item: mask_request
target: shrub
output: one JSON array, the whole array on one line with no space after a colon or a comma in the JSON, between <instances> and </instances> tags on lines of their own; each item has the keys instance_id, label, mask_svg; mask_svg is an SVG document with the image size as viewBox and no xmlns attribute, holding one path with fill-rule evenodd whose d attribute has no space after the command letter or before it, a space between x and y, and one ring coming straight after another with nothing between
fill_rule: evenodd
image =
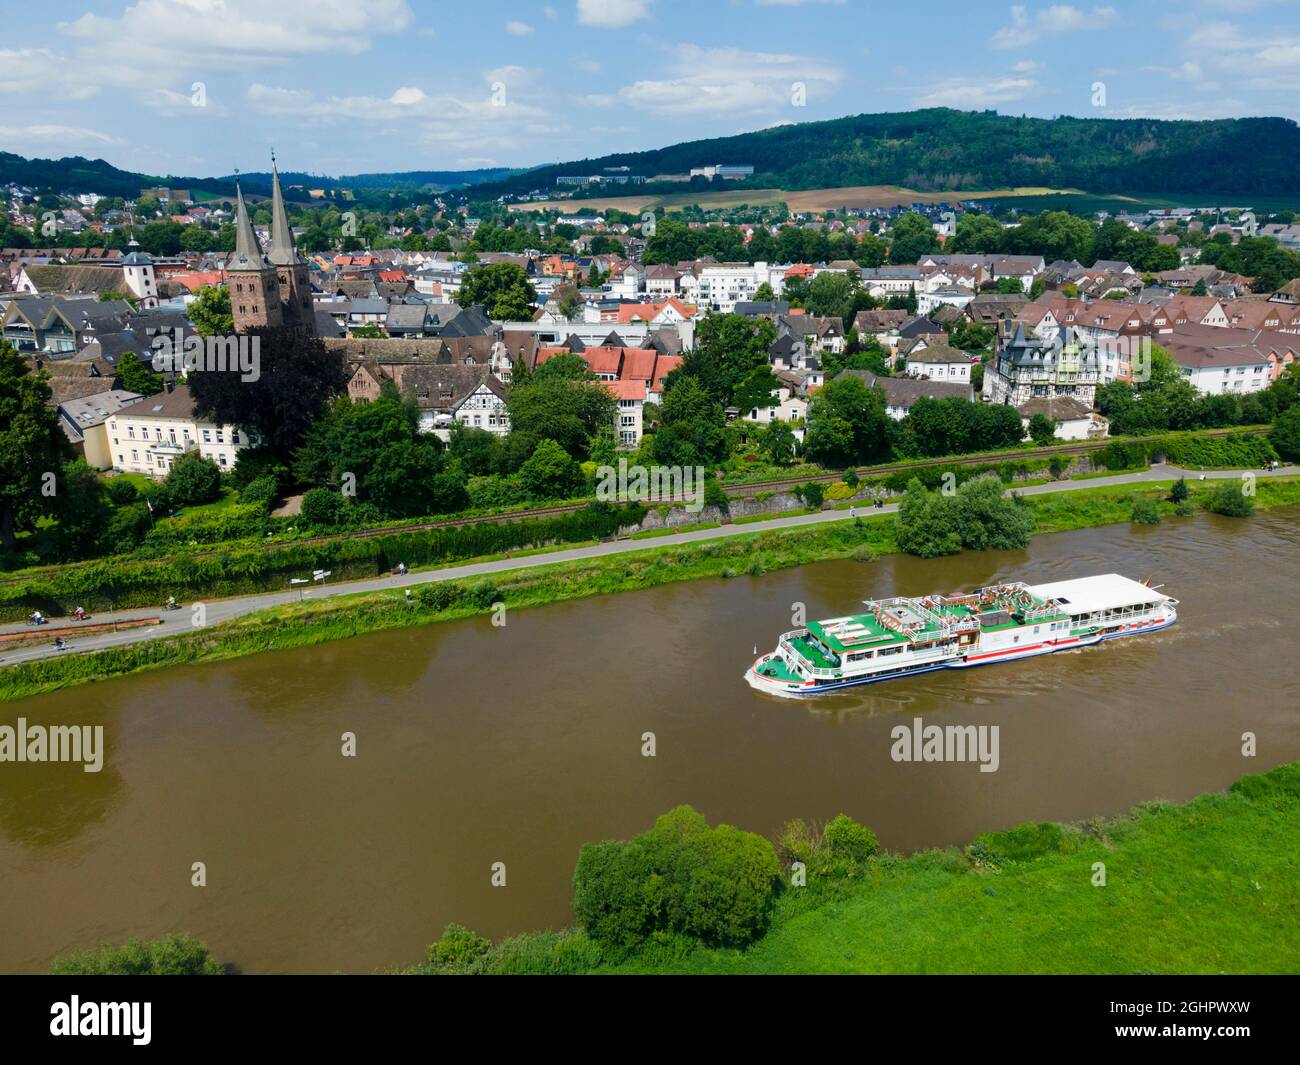
<instances>
[{"instance_id":1,"label":"shrub","mask_svg":"<svg viewBox=\"0 0 1300 1065\"><path fill-rule=\"evenodd\" d=\"M1161 523L1161 514L1155 501L1147 497L1136 497L1133 501L1131 509L1131 521L1136 524L1155 525Z\"/></svg>"},{"instance_id":2,"label":"shrub","mask_svg":"<svg viewBox=\"0 0 1300 1065\"><path fill-rule=\"evenodd\" d=\"M279 483L274 475L268 473L255 478L242 487L239 493L240 504L259 504L267 508L277 501L280 495Z\"/></svg>"},{"instance_id":3,"label":"shrub","mask_svg":"<svg viewBox=\"0 0 1300 1065\"><path fill-rule=\"evenodd\" d=\"M54 961L51 972L56 975L221 975L223 967L211 958L205 945L195 938L181 934L172 934L157 940L133 939L119 947L104 945L97 950L71 955Z\"/></svg>"},{"instance_id":4,"label":"shrub","mask_svg":"<svg viewBox=\"0 0 1300 1065\"><path fill-rule=\"evenodd\" d=\"M1233 783L1229 790L1250 800L1281 798L1291 800L1300 799L1300 763L1291 763L1279 766L1272 770L1261 774L1250 774Z\"/></svg>"},{"instance_id":5,"label":"shrub","mask_svg":"<svg viewBox=\"0 0 1300 1065\"><path fill-rule=\"evenodd\" d=\"M1174 512L1176 516L1183 517L1191 516L1195 511L1195 504L1189 499L1184 499L1174 504Z\"/></svg>"},{"instance_id":6,"label":"shrub","mask_svg":"<svg viewBox=\"0 0 1300 1065\"><path fill-rule=\"evenodd\" d=\"M1185 477L1180 477L1171 488L1168 500L1173 503L1178 503L1188 499L1190 494Z\"/></svg>"},{"instance_id":7,"label":"shrub","mask_svg":"<svg viewBox=\"0 0 1300 1065\"><path fill-rule=\"evenodd\" d=\"M728 514L730 505L729 498L722 486L714 477L708 477L704 483L704 495L703 499L705 506L715 506L724 514Z\"/></svg>"},{"instance_id":8,"label":"shrub","mask_svg":"<svg viewBox=\"0 0 1300 1065\"><path fill-rule=\"evenodd\" d=\"M440 939L428 947L427 960L430 966L445 972L463 972L474 962L487 953L491 945L490 941L478 935L470 929L454 923L446 927Z\"/></svg>"},{"instance_id":9,"label":"shrub","mask_svg":"<svg viewBox=\"0 0 1300 1065\"><path fill-rule=\"evenodd\" d=\"M853 489L857 488L860 482L859 476L855 469L850 468L844 472L842 479L844 483Z\"/></svg>"},{"instance_id":10,"label":"shrub","mask_svg":"<svg viewBox=\"0 0 1300 1065\"><path fill-rule=\"evenodd\" d=\"M202 504L215 500L221 492L220 471L216 463L191 452L182 456L173 463L165 482L173 502L181 506Z\"/></svg>"},{"instance_id":11,"label":"shrub","mask_svg":"<svg viewBox=\"0 0 1300 1065\"><path fill-rule=\"evenodd\" d=\"M825 491L821 483L811 481L802 486L799 494L806 506L810 509L820 509L825 499Z\"/></svg>"},{"instance_id":12,"label":"shrub","mask_svg":"<svg viewBox=\"0 0 1300 1065\"><path fill-rule=\"evenodd\" d=\"M108 480L106 488L109 499L116 506L124 506L135 502L139 497L139 491L133 482L123 477L115 477Z\"/></svg>"},{"instance_id":13,"label":"shrub","mask_svg":"<svg viewBox=\"0 0 1300 1065\"><path fill-rule=\"evenodd\" d=\"M1064 456L1058 455L1054 455L1049 459L1048 466L1049 470L1054 478L1059 478L1069 466L1069 459Z\"/></svg>"},{"instance_id":14,"label":"shrub","mask_svg":"<svg viewBox=\"0 0 1300 1065\"><path fill-rule=\"evenodd\" d=\"M1280 458L1289 461L1300 461L1300 404L1297 404L1278 416L1269 435L1270 442Z\"/></svg>"},{"instance_id":15,"label":"shrub","mask_svg":"<svg viewBox=\"0 0 1300 1065\"><path fill-rule=\"evenodd\" d=\"M1220 515L1238 517L1250 516L1254 509L1254 501L1252 496L1246 494L1244 490L1245 485L1234 480L1227 480L1222 482L1206 497L1204 505L1207 510Z\"/></svg>"},{"instance_id":16,"label":"shrub","mask_svg":"<svg viewBox=\"0 0 1300 1065\"><path fill-rule=\"evenodd\" d=\"M1066 837L1061 825L1052 822L1022 824L1006 831L981 834L974 839L968 849L971 857L983 863L998 865L1016 862L1026 862L1047 854L1057 853L1065 849Z\"/></svg>"},{"instance_id":17,"label":"shrub","mask_svg":"<svg viewBox=\"0 0 1300 1065\"><path fill-rule=\"evenodd\" d=\"M878 839L870 829L841 813L828 823L822 833L822 845L829 848L833 858L850 860L855 862L862 861L879 851Z\"/></svg>"},{"instance_id":18,"label":"shrub","mask_svg":"<svg viewBox=\"0 0 1300 1065\"><path fill-rule=\"evenodd\" d=\"M421 585L416 592L416 597L421 606L432 610L439 611L448 609L456 603L462 592L461 588L457 585L445 582L437 582Z\"/></svg>"},{"instance_id":19,"label":"shrub","mask_svg":"<svg viewBox=\"0 0 1300 1065\"><path fill-rule=\"evenodd\" d=\"M308 524L316 526L331 526L336 524L342 519L345 508L345 501L342 496L326 488L318 487L310 490L303 496L301 508L302 517Z\"/></svg>"},{"instance_id":20,"label":"shrub","mask_svg":"<svg viewBox=\"0 0 1300 1065\"><path fill-rule=\"evenodd\" d=\"M658 818L653 829L627 842L609 841L583 847L574 876L574 912L594 941L619 949L632 949L649 940L682 935L713 945L741 946L760 936L768 928L779 869L772 846L762 837L724 825L710 829L702 815L685 805Z\"/></svg>"}]
</instances>

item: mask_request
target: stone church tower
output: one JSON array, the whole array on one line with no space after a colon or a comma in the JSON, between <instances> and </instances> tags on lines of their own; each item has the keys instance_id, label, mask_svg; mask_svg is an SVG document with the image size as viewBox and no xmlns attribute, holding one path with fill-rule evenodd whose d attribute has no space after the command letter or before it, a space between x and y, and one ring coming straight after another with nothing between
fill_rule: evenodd
<instances>
[{"instance_id":1,"label":"stone church tower","mask_svg":"<svg viewBox=\"0 0 1300 1065\"><path fill-rule=\"evenodd\" d=\"M315 334L316 330L308 264L296 251L284 201L277 167L273 156L273 189L271 246L268 252L268 257L276 272L284 324Z\"/></svg>"},{"instance_id":2,"label":"stone church tower","mask_svg":"<svg viewBox=\"0 0 1300 1065\"><path fill-rule=\"evenodd\" d=\"M271 241L268 251L264 252L254 230L240 188L237 192L235 252L227 267L232 311L237 334L255 328L284 326L315 334L316 328L308 263L296 252L277 170L273 156L273 187Z\"/></svg>"},{"instance_id":3,"label":"stone church tower","mask_svg":"<svg viewBox=\"0 0 1300 1065\"><path fill-rule=\"evenodd\" d=\"M263 252L253 229L242 193L242 188L237 185L237 197L235 227L236 247L227 269L231 308L236 332L242 334L254 328L278 327L284 324L276 269Z\"/></svg>"}]
</instances>

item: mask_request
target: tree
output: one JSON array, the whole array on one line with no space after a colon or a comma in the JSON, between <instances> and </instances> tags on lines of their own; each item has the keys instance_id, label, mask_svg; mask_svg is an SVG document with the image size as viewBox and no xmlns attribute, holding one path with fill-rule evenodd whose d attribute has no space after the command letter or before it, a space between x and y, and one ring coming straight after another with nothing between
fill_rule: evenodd
<instances>
[{"instance_id":1,"label":"tree","mask_svg":"<svg viewBox=\"0 0 1300 1065\"><path fill-rule=\"evenodd\" d=\"M204 336L231 336L235 333L228 287L223 285L201 287L196 298L187 306L186 313L189 319L199 333Z\"/></svg>"},{"instance_id":2,"label":"tree","mask_svg":"<svg viewBox=\"0 0 1300 1065\"><path fill-rule=\"evenodd\" d=\"M568 454L580 461L587 457L592 439L600 430L613 424L617 404L611 393L590 371L581 357L569 355L549 359L533 373L517 376L506 401L511 426L508 461L515 469L528 458L542 440L550 439L560 444Z\"/></svg>"},{"instance_id":3,"label":"tree","mask_svg":"<svg viewBox=\"0 0 1300 1065\"><path fill-rule=\"evenodd\" d=\"M650 451L656 462L681 467L707 465L720 461L726 456L727 446L722 408L698 379L678 369L668 376L660 416L661 423L654 433L650 443Z\"/></svg>"},{"instance_id":4,"label":"tree","mask_svg":"<svg viewBox=\"0 0 1300 1065\"><path fill-rule=\"evenodd\" d=\"M961 538L956 528L955 514L947 499L937 493L927 491L918 479L914 478L908 485L899 506L896 537L897 544L904 552L926 558L958 553L961 549Z\"/></svg>"},{"instance_id":5,"label":"tree","mask_svg":"<svg viewBox=\"0 0 1300 1065\"><path fill-rule=\"evenodd\" d=\"M1291 462L1300 461L1300 405L1294 405L1278 416L1268 438L1281 459Z\"/></svg>"},{"instance_id":6,"label":"tree","mask_svg":"<svg viewBox=\"0 0 1300 1065\"><path fill-rule=\"evenodd\" d=\"M1209 495L1204 504L1207 510L1219 515L1235 517L1246 517L1252 515L1254 508L1254 498L1246 493L1244 483L1234 480L1226 480L1219 483Z\"/></svg>"},{"instance_id":7,"label":"tree","mask_svg":"<svg viewBox=\"0 0 1300 1065\"><path fill-rule=\"evenodd\" d=\"M31 529L39 517L50 514L57 505L57 476L73 451L59 426L58 417L50 403L52 394L44 375L33 375L26 361L6 342L0 340L0 546L10 550L14 545L17 532Z\"/></svg>"},{"instance_id":8,"label":"tree","mask_svg":"<svg viewBox=\"0 0 1300 1065\"><path fill-rule=\"evenodd\" d=\"M1188 499L1190 493L1186 481L1185 477L1180 476L1171 488L1169 496L1169 501L1173 503L1180 503Z\"/></svg>"},{"instance_id":9,"label":"tree","mask_svg":"<svg viewBox=\"0 0 1300 1065\"><path fill-rule=\"evenodd\" d=\"M164 384L163 376L155 371L130 352L124 352L117 370L119 388L145 396L155 395L163 390Z\"/></svg>"},{"instance_id":10,"label":"tree","mask_svg":"<svg viewBox=\"0 0 1300 1065\"><path fill-rule=\"evenodd\" d=\"M78 459L64 464L57 499L57 541L60 557L71 559L94 555L101 544L111 517L111 508L106 497L105 486L97 473L84 460Z\"/></svg>"},{"instance_id":11,"label":"tree","mask_svg":"<svg viewBox=\"0 0 1300 1065\"><path fill-rule=\"evenodd\" d=\"M521 321L531 317L531 306L538 297L523 268L513 263L479 264L468 270L463 277L457 300L463 306L483 305L486 315L494 319L509 321Z\"/></svg>"},{"instance_id":12,"label":"tree","mask_svg":"<svg viewBox=\"0 0 1300 1065\"><path fill-rule=\"evenodd\" d=\"M755 302L770 302L775 301L776 297L773 289L770 283L765 281L761 283L755 291L754 298Z\"/></svg>"},{"instance_id":13,"label":"tree","mask_svg":"<svg viewBox=\"0 0 1300 1065\"><path fill-rule=\"evenodd\" d=\"M309 490L303 495L300 512L303 520L311 526L328 527L338 524L343 518L346 508L346 501L341 495L324 487L317 487Z\"/></svg>"},{"instance_id":14,"label":"tree","mask_svg":"<svg viewBox=\"0 0 1300 1065\"><path fill-rule=\"evenodd\" d=\"M222 975L224 968L211 957L206 946L192 937L180 934L172 934L153 941L132 939L120 947L102 946L96 950L63 957L54 962L51 971L53 975L75 976L122 975Z\"/></svg>"},{"instance_id":15,"label":"tree","mask_svg":"<svg viewBox=\"0 0 1300 1065\"><path fill-rule=\"evenodd\" d=\"M1035 444L1042 446L1052 443L1055 438L1056 423L1049 417L1041 413L1035 413L1029 418L1028 431L1029 435Z\"/></svg>"},{"instance_id":16,"label":"tree","mask_svg":"<svg viewBox=\"0 0 1300 1065\"><path fill-rule=\"evenodd\" d=\"M861 377L850 375L835 378L815 394L808 410L805 454L812 460L828 466L841 467L853 464L873 464L889 456L894 428L886 410L885 395L879 387L869 387Z\"/></svg>"},{"instance_id":17,"label":"tree","mask_svg":"<svg viewBox=\"0 0 1300 1065\"><path fill-rule=\"evenodd\" d=\"M555 440L545 439L540 442L530 457L523 463L518 472L520 481L531 498L539 500L568 498L577 494L583 482L581 469L576 461Z\"/></svg>"},{"instance_id":18,"label":"tree","mask_svg":"<svg viewBox=\"0 0 1300 1065\"><path fill-rule=\"evenodd\" d=\"M774 465L784 465L793 459L796 441L794 432L788 423L776 418L757 434L759 445Z\"/></svg>"},{"instance_id":19,"label":"tree","mask_svg":"<svg viewBox=\"0 0 1300 1065\"><path fill-rule=\"evenodd\" d=\"M910 211L898 216L891 229L892 242L890 247L889 258L891 263L902 264L914 263L925 254L937 251L939 247L938 237L931 223L918 213Z\"/></svg>"},{"instance_id":20,"label":"tree","mask_svg":"<svg viewBox=\"0 0 1300 1065\"><path fill-rule=\"evenodd\" d=\"M237 426L257 434L286 459L321 413L327 401L344 390L346 379L342 353L327 350L321 340L290 328L253 330L250 335L258 345L259 377L247 381L238 369L206 370L187 376L198 416L217 423Z\"/></svg>"},{"instance_id":21,"label":"tree","mask_svg":"<svg viewBox=\"0 0 1300 1065\"><path fill-rule=\"evenodd\" d=\"M173 463L165 481L171 500L178 505L197 505L213 501L220 493L220 470L216 463L195 453L187 453Z\"/></svg>"},{"instance_id":22,"label":"tree","mask_svg":"<svg viewBox=\"0 0 1300 1065\"><path fill-rule=\"evenodd\" d=\"M981 476L965 482L958 487L955 499L956 519L964 547L977 550L1002 550L1026 547L1035 525L1033 513L1021 498L1006 495L997 476Z\"/></svg>"},{"instance_id":23,"label":"tree","mask_svg":"<svg viewBox=\"0 0 1300 1065\"><path fill-rule=\"evenodd\" d=\"M775 326L768 318L750 319L732 314L709 314L698 323L696 330L696 347L685 355L681 366L673 373L694 377L720 407L736 405L736 391L755 371L770 367L768 351L775 338Z\"/></svg>"},{"instance_id":24,"label":"tree","mask_svg":"<svg viewBox=\"0 0 1300 1065\"><path fill-rule=\"evenodd\" d=\"M689 806L681 806L657 819L653 829L627 842L613 841L583 846L574 875L574 913L593 939L616 950L633 949L651 937L681 935L719 946L741 947L762 935L770 920L779 869L774 849L765 838L723 824L711 829L703 817Z\"/></svg>"}]
</instances>

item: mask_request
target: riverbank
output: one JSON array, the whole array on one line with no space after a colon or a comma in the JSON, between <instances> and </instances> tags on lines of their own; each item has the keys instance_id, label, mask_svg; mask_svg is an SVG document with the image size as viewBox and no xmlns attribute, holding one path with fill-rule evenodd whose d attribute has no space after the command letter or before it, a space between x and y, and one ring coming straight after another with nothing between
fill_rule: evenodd
<instances>
[{"instance_id":1,"label":"riverbank","mask_svg":"<svg viewBox=\"0 0 1300 1065\"><path fill-rule=\"evenodd\" d=\"M170 666L228 659L268 651L309 646L362 634L451 620L492 611L498 602L509 610L707 577L753 576L811 562L853 558L865 561L895 551L893 515L868 514L855 523L842 519L786 530L730 534L699 543L652 546L613 557L537 565L487 577L441 581L420 586L408 601L403 591L390 589L284 604L190 632L97 651L36 660L0 669L0 701L14 700L76 684ZM1026 495L1041 534L1129 521L1134 498L1164 499L1171 480L1121 487L1079 488L1057 494ZM1300 503L1300 478L1259 479L1255 505L1262 509ZM1194 499L1212 487L1190 481ZM1177 522L1171 504L1159 504L1164 516Z\"/></svg>"},{"instance_id":2,"label":"riverbank","mask_svg":"<svg viewBox=\"0 0 1300 1065\"><path fill-rule=\"evenodd\" d=\"M1182 805L1150 800L1119 816L1068 824L1051 822L981 835L968 846L901 855L876 854L820 876L810 867L807 886L782 890L766 933L746 949L713 949L676 942L670 947L647 947L629 957L612 957L581 930L529 934L503 940L461 970L489 974L974 974L1300 973L1300 928L1293 917L1300 905L1300 762L1238 780L1227 792L1206 793Z\"/></svg>"}]
</instances>

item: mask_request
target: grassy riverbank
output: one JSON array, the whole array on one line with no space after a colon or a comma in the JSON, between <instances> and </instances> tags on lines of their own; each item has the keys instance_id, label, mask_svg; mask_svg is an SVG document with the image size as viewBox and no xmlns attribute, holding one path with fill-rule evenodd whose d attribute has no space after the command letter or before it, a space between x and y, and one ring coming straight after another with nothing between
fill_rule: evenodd
<instances>
[{"instance_id":1,"label":"grassy riverbank","mask_svg":"<svg viewBox=\"0 0 1300 1065\"><path fill-rule=\"evenodd\" d=\"M588 973L793 974L900 973L1297 973L1300 963L1300 762L1241 779L1227 792L1205 794L1179 806L1152 800L1123 815L1072 824L1050 823L981 835L970 846L900 855L878 854L819 876L810 868L807 887L785 889L777 896L767 932L746 949L713 949L681 941L614 958L581 930L521 935L492 946L464 971L505 974Z\"/></svg>"},{"instance_id":2,"label":"grassy riverbank","mask_svg":"<svg viewBox=\"0 0 1300 1065\"><path fill-rule=\"evenodd\" d=\"M658 547L612 557L532 567L496 575L421 586L413 604L400 593L387 590L295 603L258 612L186 635L0 668L0 701L12 700L84 682L169 666L227 659L262 652L306 646L383 630L455 619L490 611L496 601L515 609L687 580L760 574L817 561L854 558L865 561L896 550L893 515L866 515L857 524L847 521L786 530L739 534L696 544ZM1025 498L1034 511L1039 534L1129 521L1134 498L1164 499L1171 481L1136 486L1091 488ZM1259 481L1256 507L1265 508L1300 503L1300 478ZM1193 498L1213 487L1193 483ZM1174 521L1172 506L1161 503L1163 512Z\"/></svg>"}]
</instances>

